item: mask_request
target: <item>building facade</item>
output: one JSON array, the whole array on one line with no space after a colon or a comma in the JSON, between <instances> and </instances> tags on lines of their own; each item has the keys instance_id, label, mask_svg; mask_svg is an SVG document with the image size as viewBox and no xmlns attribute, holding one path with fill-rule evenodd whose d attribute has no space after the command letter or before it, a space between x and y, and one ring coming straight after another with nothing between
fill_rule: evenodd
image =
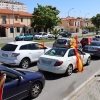
<instances>
[{"instance_id":1,"label":"building facade","mask_svg":"<svg viewBox=\"0 0 100 100\"><path fill-rule=\"evenodd\" d=\"M13 0L0 0L0 9L8 9L12 10L13 9L15 11L20 11L27 12L27 6L24 4L20 2Z\"/></svg>"},{"instance_id":2,"label":"building facade","mask_svg":"<svg viewBox=\"0 0 100 100\"><path fill-rule=\"evenodd\" d=\"M7 9L0 9L0 37L6 37L10 38L20 35L22 33L26 33L28 29L28 26L30 26L32 16L33 15L27 12L18 11L14 11ZM12 13L13 11L13 15Z\"/></svg>"}]
</instances>

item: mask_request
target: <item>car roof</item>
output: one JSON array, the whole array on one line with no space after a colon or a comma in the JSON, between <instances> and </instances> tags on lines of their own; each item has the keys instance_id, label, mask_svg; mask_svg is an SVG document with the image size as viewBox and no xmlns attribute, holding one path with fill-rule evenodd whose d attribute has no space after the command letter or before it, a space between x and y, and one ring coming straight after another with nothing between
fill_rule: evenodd
<instances>
[{"instance_id":1,"label":"car roof","mask_svg":"<svg viewBox=\"0 0 100 100\"><path fill-rule=\"evenodd\" d=\"M61 39L70 40L70 38L59 38L56 40Z\"/></svg>"},{"instance_id":2,"label":"car roof","mask_svg":"<svg viewBox=\"0 0 100 100\"><path fill-rule=\"evenodd\" d=\"M61 48L57 47L59 48L50 48L53 49L58 49L56 50L60 49L63 50L67 50L71 48L67 47L63 48L59 47Z\"/></svg>"},{"instance_id":3,"label":"car roof","mask_svg":"<svg viewBox=\"0 0 100 100\"><path fill-rule=\"evenodd\" d=\"M38 43L39 42L27 41L15 41L7 43L9 44L13 44L18 45L22 45L34 43Z\"/></svg>"}]
</instances>

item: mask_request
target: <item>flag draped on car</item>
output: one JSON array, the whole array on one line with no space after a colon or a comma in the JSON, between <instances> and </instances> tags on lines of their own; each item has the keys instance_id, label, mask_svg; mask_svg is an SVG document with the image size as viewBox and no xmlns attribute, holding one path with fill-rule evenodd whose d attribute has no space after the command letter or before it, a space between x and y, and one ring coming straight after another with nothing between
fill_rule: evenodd
<instances>
[{"instance_id":1,"label":"flag draped on car","mask_svg":"<svg viewBox=\"0 0 100 100\"><path fill-rule=\"evenodd\" d=\"M91 39L92 38L88 38L88 45L90 45Z\"/></svg>"},{"instance_id":2,"label":"flag draped on car","mask_svg":"<svg viewBox=\"0 0 100 100\"><path fill-rule=\"evenodd\" d=\"M45 47L45 45L43 40L41 44L43 47L44 49Z\"/></svg>"},{"instance_id":3,"label":"flag draped on car","mask_svg":"<svg viewBox=\"0 0 100 100\"><path fill-rule=\"evenodd\" d=\"M0 75L0 100L3 100L2 97L3 96L3 86L4 86L4 82L5 82L5 75L2 75L2 74ZM1 72L0 72L1 73Z\"/></svg>"},{"instance_id":4,"label":"flag draped on car","mask_svg":"<svg viewBox=\"0 0 100 100\"><path fill-rule=\"evenodd\" d=\"M74 50L76 57L76 67L78 70L78 72L82 72L84 69L83 70L84 66L83 68L83 62L81 56L78 52L77 50L78 46L78 40L77 36L73 38L72 38L70 42L70 47L72 48L76 48L74 49L75 51Z\"/></svg>"}]
</instances>

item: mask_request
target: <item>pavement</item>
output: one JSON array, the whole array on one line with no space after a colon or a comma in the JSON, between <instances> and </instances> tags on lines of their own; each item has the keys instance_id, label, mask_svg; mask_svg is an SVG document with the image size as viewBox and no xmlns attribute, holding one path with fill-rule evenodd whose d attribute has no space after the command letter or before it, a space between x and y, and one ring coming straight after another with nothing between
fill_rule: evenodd
<instances>
[{"instance_id":1,"label":"pavement","mask_svg":"<svg viewBox=\"0 0 100 100\"><path fill-rule=\"evenodd\" d=\"M93 75L86 81L82 84L70 94L69 95L69 96L62 100L100 100L100 70Z\"/></svg>"}]
</instances>

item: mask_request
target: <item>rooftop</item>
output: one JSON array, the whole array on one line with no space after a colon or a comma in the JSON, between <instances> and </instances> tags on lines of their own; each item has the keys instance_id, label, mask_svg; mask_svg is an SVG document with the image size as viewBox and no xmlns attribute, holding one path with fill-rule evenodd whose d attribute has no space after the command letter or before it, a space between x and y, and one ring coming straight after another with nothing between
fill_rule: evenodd
<instances>
[{"instance_id":1,"label":"rooftop","mask_svg":"<svg viewBox=\"0 0 100 100\"><path fill-rule=\"evenodd\" d=\"M30 13L28 12L17 11L13 11L14 13L14 15L25 16L30 17L34 16ZM7 14L12 15L12 10L8 9L0 9L0 14Z\"/></svg>"}]
</instances>

